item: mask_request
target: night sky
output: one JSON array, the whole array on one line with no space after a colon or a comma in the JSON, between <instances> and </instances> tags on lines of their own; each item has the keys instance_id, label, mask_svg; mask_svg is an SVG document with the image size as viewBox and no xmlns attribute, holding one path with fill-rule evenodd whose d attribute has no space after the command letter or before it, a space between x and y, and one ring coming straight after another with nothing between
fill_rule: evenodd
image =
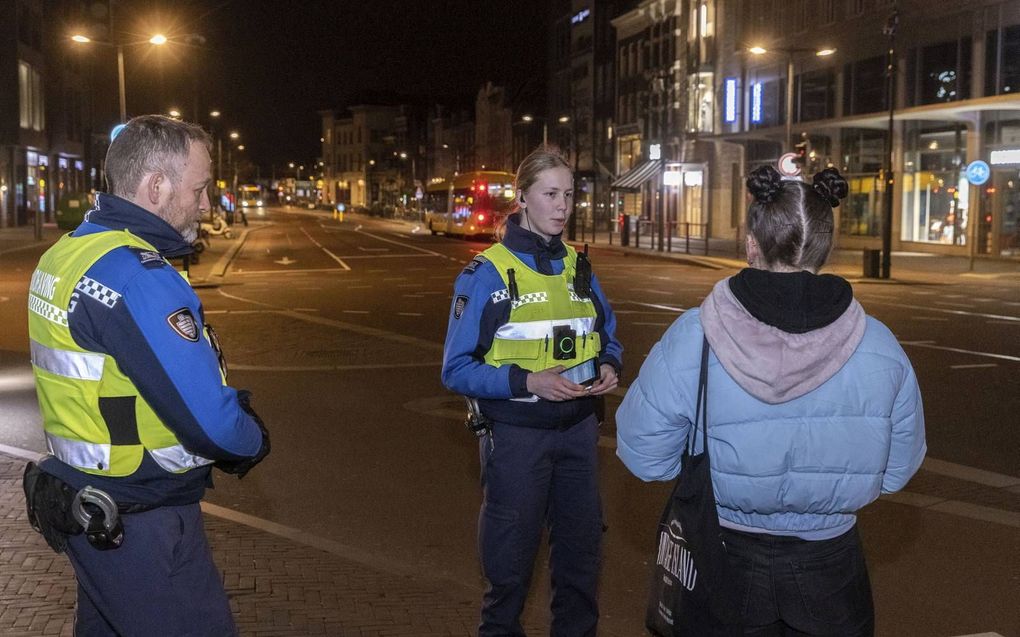
<instances>
[{"instance_id":1,"label":"night sky","mask_svg":"<svg viewBox=\"0 0 1020 637\"><path fill-rule=\"evenodd\" d=\"M405 101L425 105L434 103L472 109L478 89L487 81L506 86L529 106L544 104L549 0L395 0L314 2L243 0L157 2L138 0L115 4L115 30L130 40L142 41L155 31L164 31L173 41L161 49L142 44L126 48L128 113L165 112L175 105L193 120L195 84L200 85L198 111L205 126L210 108L222 110L222 129L239 131L249 157L261 165L267 177L272 163L279 167L289 161L309 161L319 154L320 118L316 111L359 103ZM116 113L116 68L112 52L106 52L109 63L97 56L96 87L108 86ZM191 32L205 36L205 47L188 47L177 43Z\"/></svg>"}]
</instances>

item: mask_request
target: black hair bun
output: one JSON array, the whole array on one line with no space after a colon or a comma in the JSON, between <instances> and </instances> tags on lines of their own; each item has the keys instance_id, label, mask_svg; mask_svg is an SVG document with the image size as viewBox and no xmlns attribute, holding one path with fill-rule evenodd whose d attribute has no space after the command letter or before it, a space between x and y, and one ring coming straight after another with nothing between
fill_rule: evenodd
<instances>
[{"instance_id":1,"label":"black hair bun","mask_svg":"<svg viewBox=\"0 0 1020 637\"><path fill-rule=\"evenodd\" d=\"M770 165L763 165L750 173L746 180L746 184L749 191L757 202L767 204L773 202L779 195L782 189L782 178L778 171Z\"/></svg>"},{"instance_id":2,"label":"black hair bun","mask_svg":"<svg viewBox=\"0 0 1020 637\"><path fill-rule=\"evenodd\" d=\"M840 206L840 200L844 198L848 195L848 183L836 168L830 167L814 175L813 180L813 189L834 208Z\"/></svg>"}]
</instances>

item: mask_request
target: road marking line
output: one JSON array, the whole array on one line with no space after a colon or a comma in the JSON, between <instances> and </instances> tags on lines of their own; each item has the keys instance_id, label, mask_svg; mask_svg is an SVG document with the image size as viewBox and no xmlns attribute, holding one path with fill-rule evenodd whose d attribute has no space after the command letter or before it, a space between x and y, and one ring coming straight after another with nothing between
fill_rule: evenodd
<instances>
[{"instance_id":1,"label":"road marking line","mask_svg":"<svg viewBox=\"0 0 1020 637\"><path fill-rule=\"evenodd\" d=\"M972 312L960 310L955 310L925 306L920 306L877 300L867 299L865 303L867 305L873 304L888 305L910 309L939 312L957 315L969 316L1020 322L1020 317Z\"/></svg>"},{"instance_id":2,"label":"road marking line","mask_svg":"<svg viewBox=\"0 0 1020 637\"><path fill-rule=\"evenodd\" d=\"M350 268L345 269L339 268L314 268L312 269L306 269L252 270L248 270L236 269L230 274L235 275L279 275L281 274L288 275L310 273L333 272L340 272L349 271Z\"/></svg>"},{"instance_id":3,"label":"road marking line","mask_svg":"<svg viewBox=\"0 0 1020 637\"><path fill-rule=\"evenodd\" d=\"M986 632L984 633L965 635L960 635L955 637L1005 637L999 633L993 632Z\"/></svg>"},{"instance_id":4,"label":"road marking line","mask_svg":"<svg viewBox=\"0 0 1020 637\"><path fill-rule=\"evenodd\" d=\"M391 249L387 248L369 248L358 246L358 249L363 251L370 252L387 252Z\"/></svg>"},{"instance_id":5,"label":"road marking line","mask_svg":"<svg viewBox=\"0 0 1020 637\"><path fill-rule=\"evenodd\" d=\"M995 325L1005 325L1016 326L1020 325L1020 324L1006 321L1001 321L991 320L986 322L986 324Z\"/></svg>"},{"instance_id":6,"label":"road marking line","mask_svg":"<svg viewBox=\"0 0 1020 637\"><path fill-rule=\"evenodd\" d=\"M221 289L217 289L218 293L224 297L276 310L280 315L315 324L382 339L407 345L413 345L427 350L443 352L444 347L443 343L428 340L367 326L348 323L310 314L305 314L282 308L266 303L249 299L231 294ZM344 312L354 312L349 309Z\"/></svg>"},{"instance_id":7,"label":"road marking line","mask_svg":"<svg viewBox=\"0 0 1020 637\"><path fill-rule=\"evenodd\" d=\"M433 256L449 258L437 252L429 250L407 243L385 238L366 232L361 232L361 234L386 242L396 245L408 248L427 254L433 255Z\"/></svg>"},{"instance_id":8,"label":"road marking line","mask_svg":"<svg viewBox=\"0 0 1020 637\"><path fill-rule=\"evenodd\" d=\"M933 302L937 305L940 305L953 307L972 308L973 306L968 303L958 303L938 301Z\"/></svg>"},{"instance_id":9,"label":"road marking line","mask_svg":"<svg viewBox=\"0 0 1020 637\"><path fill-rule=\"evenodd\" d=\"M1020 486L1020 477L1001 474L930 457L925 457L921 469L937 474L976 483L995 488L1007 488Z\"/></svg>"},{"instance_id":10,"label":"road marking line","mask_svg":"<svg viewBox=\"0 0 1020 637\"><path fill-rule=\"evenodd\" d=\"M308 238L312 242L338 263L346 270L352 270L345 262L332 252L326 248L309 234L303 226L301 230Z\"/></svg>"},{"instance_id":11,"label":"road marking line","mask_svg":"<svg viewBox=\"0 0 1020 637\"><path fill-rule=\"evenodd\" d=\"M648 303L633 301L619 301L618 304L631 304L645 307L649 307L662 310L666 310L681 313L685 312L686 308L672 306L659 304Z\"/></svg>"},{"instance_id":12,"label":"road marking line","mask_svg":"<svg viewBox=\"0 0 1020 637\"><path fill-rule=\"evenodd\" d=\"M382 370L393 369L435 367L443 366L441 361L425 362L382 364L325 365L291 366L250 365L230 363L230 371L267 372L307 372L340 371Z\"/></svg>"},{"instance_id":13,"label":"road marking line","mask_svg":"<svg viewBox=\"0 0 1020 637\"><path fill-rule=\"evenodd\" d=\"M671 295L675 293L668 291L664 291L652 289L638 288L632 288L632 291L638 291L650 293L660 295Z\"/></svg>"},{"instance_id":14,"label":"road marking line","mask_svg":"<svg viewBox=\"0 0 1020 637\"><path fill-rule=\"evenodd\" d=\"M1020 357L1010 356L1008 355L974 351L937 345L933 345L933 341L900 341L900 345L910 345L919 347L960 353L1006 360L1014 362L1020 362Z\"/></svg>"},{"instance_id":15,"label":"road marking line","mask_svg":"<svg viewBox=\"0 0 1020 637\"><path fill-rule=\"evenodd\" d=\"M951 320L947 317L938 317L916 316L910 317L915 320L930 321L935 321L944 322Z\"/></svg>"},{"instance_id":16,"label":"road marking line","mask_svg":"<svg viewBox=\"0 0 1020 637\"><path fill-rule=\"evenodd\" d=\"M414 316L419 317L424 315L422 313L412 312L398 312L398 315L403 316Z\"/></svg>"},{"instance_id":17,"label":"road marking line","mask_svg":"<svg viewBox=\"0 0 1020 637\"><path fill-rule=\"evenodd\" d=\"M369 314L370 312L371 311L357 310L342 310L343 313L356 314ZM275 311L277 310L273 310L271 311Z\"/></svg>"},{"instance_id":18,"label":"road marking line","mask_svg":"<svg viewBox=\"0 0 1020 637\"><path fill-rule=\"evenodd\" d=\"M652 326L661 327L665 327L671 325L671 323L655 322L631 322L632 325Z\"/></svg>"},{"instance_id":19,"label":"road marking line","mask_svg":"<svg viewBox=\"0 0 1020 637\"><path fill-rule=\"evenodd\" d=\"M991 368L999 366L995 363L989 363L985 364L979 364L957 365L951 365L950 368L953 369L966 369L987 368Z\"/></svg>"}]
</instances>

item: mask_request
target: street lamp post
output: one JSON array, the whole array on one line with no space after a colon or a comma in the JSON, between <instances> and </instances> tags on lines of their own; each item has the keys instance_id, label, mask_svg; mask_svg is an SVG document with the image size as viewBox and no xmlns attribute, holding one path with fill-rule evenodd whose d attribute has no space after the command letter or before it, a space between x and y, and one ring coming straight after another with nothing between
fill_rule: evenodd
<instances>
[{"instance_id":1,"label":"street lamp post","mask_svg":"<svg viewBox=\"0 0 1020 637\"><path fill-rule=\"evenodd\" d=\"M91 43L115 48L117 55L118 79L119 103L119 115L121 124L127 120L126 108L126 95L125 72L123 49L124 43L116 43L94 40L83 34L73 34L70 39L75 42L83 44ZM149 43L158 46L166 44L167 38L161 34L155 34L146 41ZM145 42L141 41L139 42L132 42L126 44L140 44Z\"/></svg>"},{"instance_id":2,"label":"street lamp post","mask_svg":"<svg viewBox=\"0 0 1020 637\"><path fill-rule=\"evenodd\" d=\"M836 52L835 48L826 47L818 49L795 47L779 47L772 50L786 54L786 78L785 121L785 134L786 152L792 151L794 147L793 132L792 126L794 110L793 106L794 96L794 54L812 52L818 57L824 57L829 56ZM752 55L764 55L770 50L760 46L755 46L747 49Z\"/></svg>"},{"instance_id":3,"label":"street lamp post","mask_svg":"<svg viewBox=\"0 0 1020 637\"><path fill-rule=\"evenodd\" d=\"M892 214L894 190L894 178L893 174L894 158L894 115L896 100L896 59L895 40L899 19L898 9L894 3L893 11L884 29L884 34L888 36L887 69L887 84L888 116L886 148L883 171L884 182L883 203L882 248L880 279L888 279L891 275Z\"/></svg>"}]
</instances>

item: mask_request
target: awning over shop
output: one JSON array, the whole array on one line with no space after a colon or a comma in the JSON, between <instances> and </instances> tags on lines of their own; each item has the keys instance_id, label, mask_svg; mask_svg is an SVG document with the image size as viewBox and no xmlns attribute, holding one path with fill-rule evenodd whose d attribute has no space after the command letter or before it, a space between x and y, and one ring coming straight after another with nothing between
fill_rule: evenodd
<instances>
[{"instance_id":1,"label":"awning over shop","mask_svg":"<svg viewBox=\"0 0 1020 637\"><path fill-rule=\"evenodd\" d=\"M648 180L660 173L662 166L661 160L649 160L637 165L616 179L611 185L611 189L632 192L636 192Z\"/></svg>"}]
</instances>

